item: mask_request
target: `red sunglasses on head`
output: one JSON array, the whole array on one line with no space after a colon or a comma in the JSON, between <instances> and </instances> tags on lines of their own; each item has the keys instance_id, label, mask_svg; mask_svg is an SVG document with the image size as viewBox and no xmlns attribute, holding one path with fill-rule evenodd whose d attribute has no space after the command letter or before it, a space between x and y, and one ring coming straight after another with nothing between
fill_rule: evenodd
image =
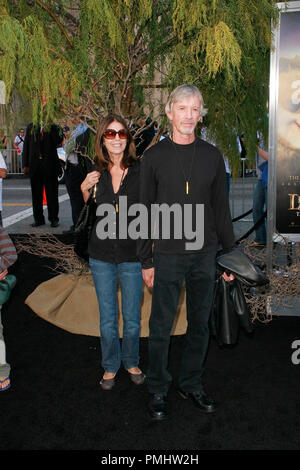
<instances>
[{"instance_id":1,"label":"red sunglasses on head","mask_svg":"<svg viewBox=\"0 0 300 470\"><path fill-rule=\"evenodd\" d=\"M127 139L128 135L127 130L125 129L121 129L118 131L117 131L113 129L106 129L106 130L103 135L105 139L111 140L115 138L118 133L120 139Z\"/></svg>"}]
</instances>

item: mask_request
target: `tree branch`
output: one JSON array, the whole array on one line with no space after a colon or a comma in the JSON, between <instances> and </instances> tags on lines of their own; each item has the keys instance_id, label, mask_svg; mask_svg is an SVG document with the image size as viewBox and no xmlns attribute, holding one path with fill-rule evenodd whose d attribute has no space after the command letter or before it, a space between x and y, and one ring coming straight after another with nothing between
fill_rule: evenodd
<instances>
[{"instance_id":1,"label":"tree branch","mask_svg":"<svg viewBox=\"0 0 300 470\"><path fill-rule=\"evenodd\" d=\"M47 12L53 19L59 28L69 44L72 48L74 48L73 44L67 33L65 29L53 12L45 5L39 0L35 0L35 3Z\"/></svg>"}]
</instances>

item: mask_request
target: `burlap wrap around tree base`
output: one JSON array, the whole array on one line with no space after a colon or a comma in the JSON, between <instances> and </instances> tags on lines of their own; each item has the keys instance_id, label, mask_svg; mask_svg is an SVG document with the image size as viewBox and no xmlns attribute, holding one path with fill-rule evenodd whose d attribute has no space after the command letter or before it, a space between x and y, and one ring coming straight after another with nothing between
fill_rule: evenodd
<instances>
[{"instance_id":1,"label":"burlap wrap around tree base","mask_svg":"<svg viewBox=\"0 0 300 470\"><path fill-rule=\"evenodd\" d=\"M98 303L92 277L91 275L77 276L70 274L61 274L41 284L25 299L25 304L29 306L38 316L60 328L75 334L79 334L91 336L100 336L99 326L100 324ZM147 337L149 333L149 329L148 325L151 309L152 293L144 284L141 311L141 328L140 337ZM186 317L185 294L185 289L183 289L180 297L177 314L174 320L173 328L171 334L176 335L185 334L187 325ZM120 337L122 337L123 323L121 314L119 314L119 329ZM121 312L121 295L119 287L118 289L118 296L119 312Z\"/></svg>"}]
</instances>

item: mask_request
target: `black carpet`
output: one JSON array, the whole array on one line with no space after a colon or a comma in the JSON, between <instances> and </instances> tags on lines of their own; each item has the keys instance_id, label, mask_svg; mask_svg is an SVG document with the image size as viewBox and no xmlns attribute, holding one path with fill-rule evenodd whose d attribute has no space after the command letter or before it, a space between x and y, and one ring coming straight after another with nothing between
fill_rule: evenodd
<instances>
[{"instance_id":1,"label":"black carpet","mask_svg":"<svg viewBox=\"0 0 300 470\"><path fill-rule=\"evenodd\" d=\"M300 337L300 317L276 317L267 325L257 324L253 336L240 335L238 344L233 347L220 347L211 339L206 366L205 382L208 393L218 402L218 411L212 415L201 414L191 403L179 397L174 387L170 390L169 397L171 415L169 421L154 423L148 419L146 411L148 395L146 386L136 387L122 369L119 373L116 387L110 392L103 392L98 385L101 374L99 363L100 351L98 338L74 335L58 328L39 318L24 304L24 300L38 284L55 275L49 268L50 261L23 253L11 271L18 277L18 283L9 302L3 308L3 320L7 351L7 359L12 368L11 377L12 386L10 390L0 393L0 450L66 450L131 451L146 450L150 451L167 450L295 450L300 448L300 366L292 363L292 342ZM184 342L184 336L176 336L171 339L170 369L175 377ZM147 339L141 339L141 369L147 369Z\"/></svg>"}]
</instances>

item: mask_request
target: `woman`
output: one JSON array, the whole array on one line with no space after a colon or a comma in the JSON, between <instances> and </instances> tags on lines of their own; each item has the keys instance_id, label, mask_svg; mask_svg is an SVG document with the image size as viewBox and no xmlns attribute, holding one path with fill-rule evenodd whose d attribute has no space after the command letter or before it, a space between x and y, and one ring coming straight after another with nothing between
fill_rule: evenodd
<instances>
[{"instance_id":1,"label":"woman","mask_svg":"<svg viewBox=\"0 0 300 470\"><path fill-rule=\"evenodd\" d=\"M140 311L142 292L142 284L141 265L137 257L136 241L128 237L119 238L119 219L121 224L124 219L124 210L120 206L120 196L127 196L127 206L138 202L139 192L139 162L136 157L134 143L126 123L120 116L111 114L101 120L96 136L95 149L95 162L98 170L90 172L82 183L81 188L84 200L88 199L90 192L96 190L97 214L106 212L99 207L103 204L111 208L113 232L109 233L105 232L105 215L97 215L89 243L89 261L99 305L102 360L104 375L100 382L102 389L111 390L115 384L115 377L122 361L125 368L129 373L131 379L137 386L144 382L145 376L138 367L139 355ZM117 284L119 280L122 298L123 332L122 348L119 341L118 318ZM131 219L127 216L127 228Z\"/></svg>"}]
</instances>

